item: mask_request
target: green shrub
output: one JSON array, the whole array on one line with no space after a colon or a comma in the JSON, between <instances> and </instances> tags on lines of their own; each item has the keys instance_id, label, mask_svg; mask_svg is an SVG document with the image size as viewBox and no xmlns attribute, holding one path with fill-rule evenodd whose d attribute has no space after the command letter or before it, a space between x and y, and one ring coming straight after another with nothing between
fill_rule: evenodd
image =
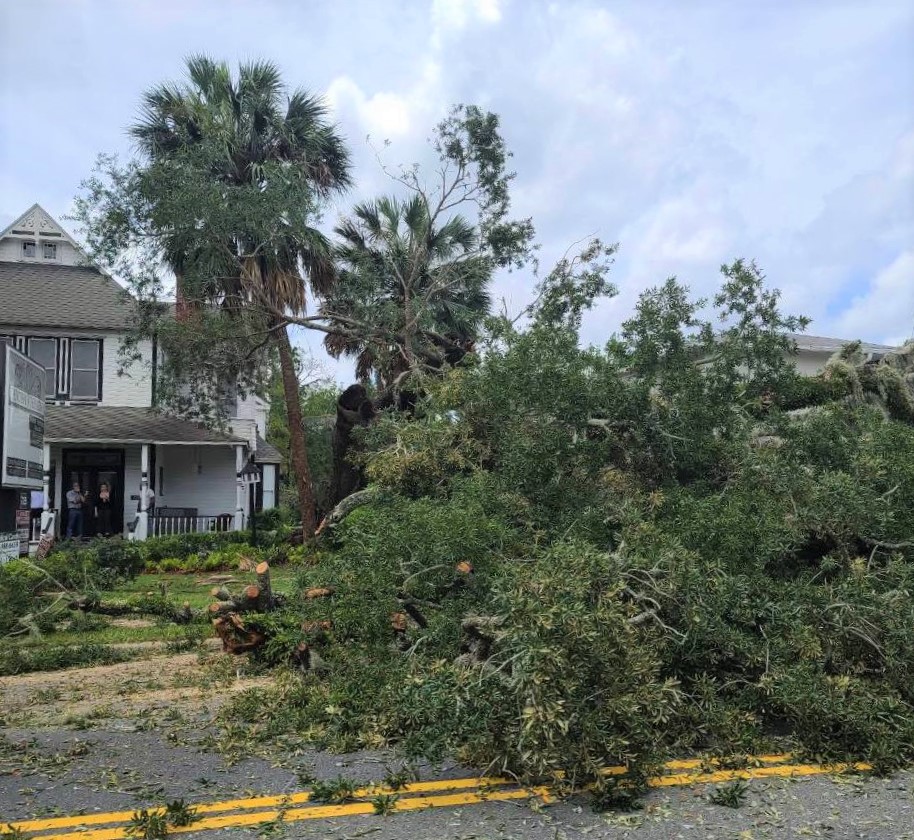
<instances>
[{"instance_id":1,"label":"green shrub","mask_svg":"<svg viewBox=\"0 0 914 840\"><path fill-rule=\"evenodd\" d=\"M24 626L20 621L23 617L37 613L47 604L40 596L45 589L53 589L46 576L30 563L19 560L12 560L0 566L0 636L16 631L24 630Z\"/></svg>"},{"instance_id":2,"label":"green shrub","mask_svg":"<svg viewBox=\"0 0 914 840\"><path fill-rule=\"evenodd\" d=\"M57 670L70 667L104 665L126 661L134 655L127 651L109 646L90 643L76 646L64 646L56 647L44 646L29 648L10 646L0 652L0 676L11 675L33 672Z\"/></svg>"},{"instance_id":3,"label":"green shrub","mask_svg":"<svg viewBox=\"0 0 914 840\"><path fill-rule=\"evenodd\" d=\"M190 533L155 537L138 543L143 561L147 563L175 557L182 559L194 554L219 550L232 544L246 542L249 536L246 532L227 531L222 532Z\"/></svg>"},{"instance_id":4,"label":"green shrub","mask_svg":"<svg viewBox=\"0 0 914 840\"><path fill-rule=\"evenodd\" d=\"M178 572L189 573L223 571L236 571L242 558L246 558L255 564L265 557L280 558L285 556L281 547L264 550L253 547L246 543L233 540L211 547L203 547L193 552L176 556L160 556L159 546L153 552L154 559L150 559L145 562L144 570L148 573L169 573ZM173 539L168 537L160 539Z\"/></svg>"}]
</instances>

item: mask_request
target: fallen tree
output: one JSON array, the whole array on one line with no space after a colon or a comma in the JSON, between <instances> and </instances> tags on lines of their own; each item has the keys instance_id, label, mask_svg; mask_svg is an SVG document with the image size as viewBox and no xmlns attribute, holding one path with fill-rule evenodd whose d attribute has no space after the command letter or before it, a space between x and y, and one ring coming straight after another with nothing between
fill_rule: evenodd
<instances>
[{"instance_id":1,"label":"fallen tree","mask_svg":"<svg viewBox=\"0 0 914 840\"><path fill-rule=\"evenodd\" d=\"M266 632L247 626L244 617L245 613L269 613L281 606L285 599L278 593L274 593L270 577L270 568L268 562L262 561L254 567L257 583L245 586L240 592L233 595L225 585L214 587L211 591L211 596L217 600L209 605L207 611L217 636L221 639L224 651L233 654L249 653L260 647L267 639Z\"/></svg>"},{"instance_id":2,"label":"fallen tree","mask_svg":"<svg viewBox=\"0 0 914 840\"><path fill-rule=\"evenodd\" d=\"M563 274L543 295L542 312L524 332L503 324L478 366L446 373L410 416L381 415L364 436L364 470L372 492L341 507L322 536L320 562L300 570L300 595L264 622L257 654L277 663L293 661L295 648L320 657L319 673L234 708L254 730L281 715L316 741L344 750L395 741L407 752L436 758L448 753L481 769L576 790L590 785L604 801L626 796L664 759L692 751L735 762L749 753L786 749L824 761L867 761L884 771L914 760L914 427L904 408L912 392L911 349L865 360L853 345L831 360L819 377L799 379L789 364L791 320L782 318L753 266L728 266L722 310L737 322L723 333L696 323L697 308L673 282L645 294L618 342L601 351L580 348L573 305L588 276ZM624 787L604 770L622 764L630 770Z\"/></svg>"}]
</instances>

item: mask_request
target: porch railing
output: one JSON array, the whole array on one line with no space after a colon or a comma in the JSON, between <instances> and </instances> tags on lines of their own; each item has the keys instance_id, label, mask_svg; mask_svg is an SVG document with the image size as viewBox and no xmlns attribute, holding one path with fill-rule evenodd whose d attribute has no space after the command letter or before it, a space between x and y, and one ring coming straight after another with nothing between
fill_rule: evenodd
<instances>
[{"instance_id":1,"label":"porch railing","mask_svg":"<svg viewBox=\"0 0 914 840\"><path fill-rule=\"evenodd\" d=\"M234 530L234 515L230 514L204 515L169 513L156 511L148 520L149 524L148 528L150 537L192 533L225 532Z\"/></svg>"}]
</instances>

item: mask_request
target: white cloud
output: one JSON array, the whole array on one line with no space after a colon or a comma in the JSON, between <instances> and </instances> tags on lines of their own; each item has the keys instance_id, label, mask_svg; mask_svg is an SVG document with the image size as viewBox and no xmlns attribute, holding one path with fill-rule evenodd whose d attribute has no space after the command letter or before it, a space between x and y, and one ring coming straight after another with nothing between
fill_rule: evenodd
<instances>
[{"instance_id":1,"label":"white cloud","mask_svg":"<svg viewBox=\"0 0 914 840\"><path fill-rule=\"evenodd\" d=\"M909 249L901 254L876 275L866 292L853 298L845 311L836 320L834 325L839 337L865 337L874 336L889 344L900 344L914 336L914 249Z\"/></svg>"},{"instance_id":2,"label":"white cloud","mask_svg":"<svg viewBox=\"0 0 914 840\"><path fill-rule=\"evenodd\" d=\"M358 200L398 188L382 174L364 136L395 142L382 156L392 164L428 160L425 139L453 102L475 102L499 114L518 175L513 187L516 214L533 216L541 239L544 269L571 244L592 233L622 244L614 276L622 294L588 319L586 337L600 343L629 314L636 294L673 273L703 296L719 285L718 265L740 256L754 258L784 294L785 309L815 317L814 332L879 340L908 335L914 316L910 265L914 228L914 52L909 48L914 9L910 3L735 3L719 0L689 4L635 0L452 0L294 4L279 0L232 4L231 16L214 0L166 4L166 12L151 20L152 5L54 0L40 43L11 41L0 53L0 147L0 225L37 199L56 215L63 214L98 151L129 148L123 130L135 117L142 89L181 74L183 56L202 50L231 62L257 56L278 61L289 84L327 92L353 154L355 188L325 213L328 224ZM21 121L15 91L37 87L57 92L56 106ZM531 276L520 271L498 281L492 297L509 296L514 311L530 299ZM29 29L29 9L23 4L11 8L8 31ZM87 91L98 106L88 119L83 106ZM75 127L62 140L59 123Z\"/></svg>"},{"instance_id":3,"label":"white cloud","mask_svg":"<svg viewBox=\"0 0 914 840\"><path fill-rule=\"evenodd\" d=\"M502 15L500 0L433 0L431 15L432 25L434 36L439 37L447 32L458 32L464 29L473 21L477 21L487 24L495 24L501 21Z\"/></svg>"},{"instance_id":4,"label":"white cloud","mask_svg":"<svg viewBox=\"0 0 914 840\"><path fill-rule=\"evenodd\" d=\"M327 101L337 114L344 115L350 111L361 128L367 133L385 138L396 138L408 134L412 128L411 104L404 96L391 92L382 91L369 96L348 76L342 76L334 79L328 88L326 94Z\"/></svg>"}]
</instances>

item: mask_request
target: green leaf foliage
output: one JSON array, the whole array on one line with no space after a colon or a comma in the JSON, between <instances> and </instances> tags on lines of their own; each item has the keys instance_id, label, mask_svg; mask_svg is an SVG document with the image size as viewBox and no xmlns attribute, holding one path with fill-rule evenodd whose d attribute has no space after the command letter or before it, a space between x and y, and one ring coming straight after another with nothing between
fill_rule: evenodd
<instances>
[{"instance_id":1,"label":"green leaf foliage","mask_svg":"<svg viewBox=\"0 0 914 840\"><path fill-rule=\"evenodd\" d=\"M756 265L738 261L726 267L714 322L674 279L644 294L622 330L603 349L579 346L580 313L611 289L604 278L612 250L593 246L546 278L526 329L494 319L479 357L431 383L412 415L383 417L362 436L363 468L380 493L336 528L328 551L301 572L303 587L333 587L333 597L298 602L286 620L288 649L299 640L290 618L333 623L310 641L325 667L292 679L264 703L242 696L229 711L274 734L291 729L316 743L346 749L397 743L407 753L437 758L450 754L477 766L575 789L592 785L599 803L627 800L664 758L697 752L724 757L784 749L822 761L867 761L883 772L914 759L914 429L906 410L911 375L908 348L866 367L853 344L812 380L801 380L792 368L793 332L806 322L781 314ZM473 572L462 579L454 571L459 560L471 561ZM606 770L627 767L625 782ZM730 805L742 798L735 792L720 795Z\"/></svg>"}]
</instances>

